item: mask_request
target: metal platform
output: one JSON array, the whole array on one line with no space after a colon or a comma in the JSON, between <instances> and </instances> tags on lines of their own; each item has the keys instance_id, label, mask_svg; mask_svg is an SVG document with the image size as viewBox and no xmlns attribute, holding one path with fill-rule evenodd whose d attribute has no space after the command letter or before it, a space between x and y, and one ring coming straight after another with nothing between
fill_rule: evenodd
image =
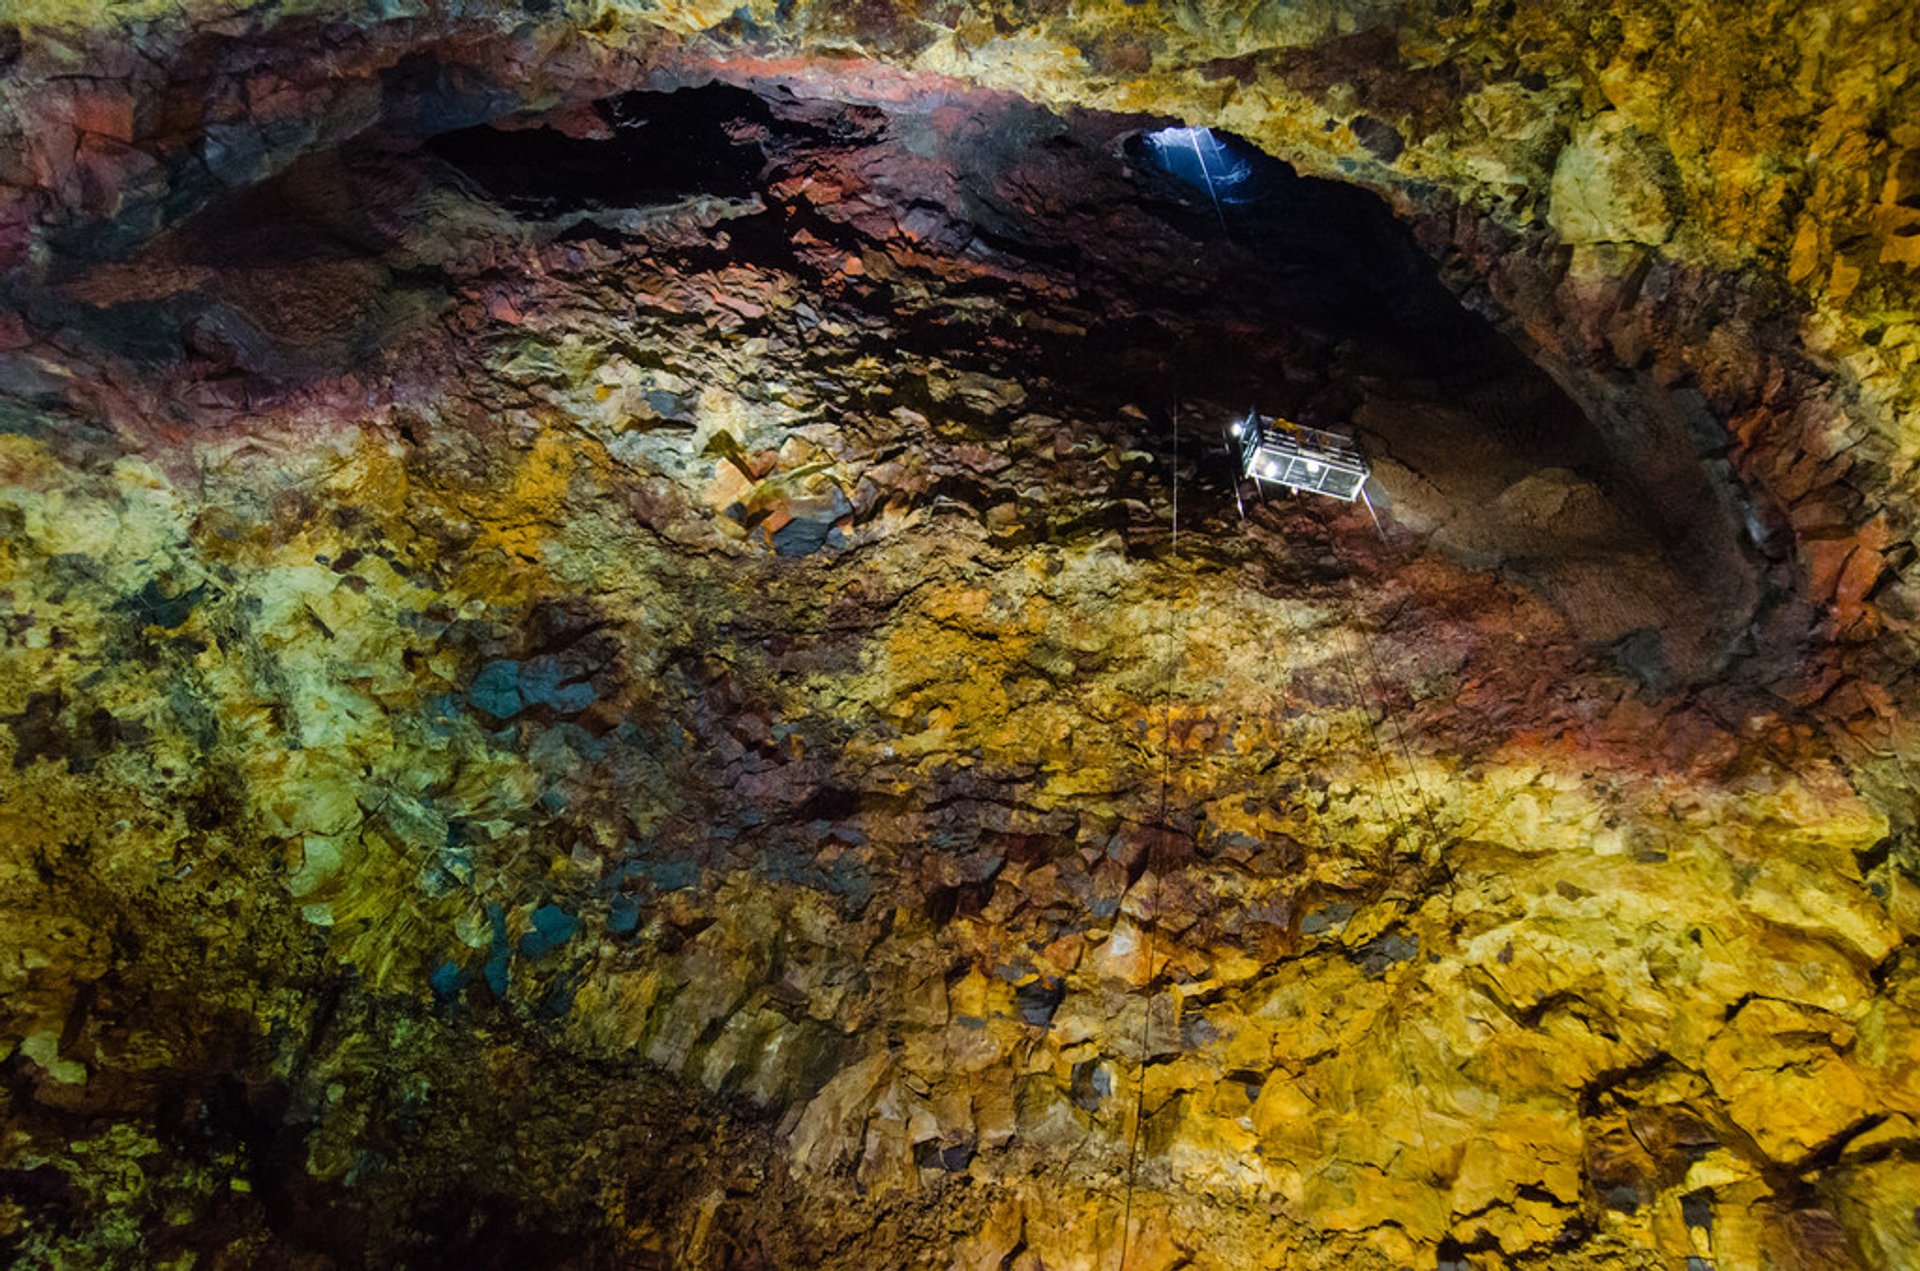
<instances>
[{"instance_id":1,"label":"metal platform","mask_svg":"<svg viewBox=\"0 0 1920 1271\"><path fill-rule=\"evenodd\" d=\"M1331 433L1298 425L1283 419L1252 413L1231 425L1229 431L1239 450L1242 477L1254 480L1263 490L1268 484L1328 496L1350 502L1361 496L1370 470L1364 458L1351 441Z\"/></svg>"}]
</instances>

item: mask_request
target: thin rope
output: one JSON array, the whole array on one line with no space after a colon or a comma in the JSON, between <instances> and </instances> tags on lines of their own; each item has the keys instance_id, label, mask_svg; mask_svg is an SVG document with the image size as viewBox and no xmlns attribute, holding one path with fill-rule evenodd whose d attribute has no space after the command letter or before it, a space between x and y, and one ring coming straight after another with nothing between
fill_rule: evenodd
<instances>
[{"instance_id":1,"label":"thin rope","mask_svg":"<svg viewBox=\"0 0 1920 1271\"><path fill-rule=\"evenodd\" d=\"M1383 543L1387 541L1383 525L1363 483L1359 491L1360 497L1371 517L1373 524Z\"/></svg>"},{"instance_id":2,"label":"thin rope","mask_svg":"<svg viewBox=\"0 0 1920 1271\"><path fill-rule=\"evenodd\" d=\"M1360 629L1360 643L1367 659L1374 692L1381 706L1382 722L1392 721L1399 749L1415 791L1417 811L1424 821L1431 845L1436 855L1440 853L1440 839L1432 808L1407 741L1404 723L1390 709L1380 662L1372 637L1364 625L1356 622ZM1386 1006L1394 1018L1394 1026L1389 1030L1394 1056L1402 1073L1417 1125L1429 1176L1439 1178L1433 1155L1432 1133L1427 1120L1425 1106L1418 1096L1420 1086L1403 1038L1406 1007L1402 992L1396 991ZM1441 870L1449 911L1453 908L1454 896L1451 875L1442 862ZM1350 573L1347 578L1351 608L1357 617L1359 609L1358 586ZM1411 987L1412 981L1406 981L1401 988Z\"/></svg>"},{"instance_id":3,"label":"thin rope","mask_svg":"<svg viewBox=\"0 0 1920 1271\"><path fill-rule=\"evenodd\" d=\"M1350 684L1354 705L1364 722L1367 738L1389 802L1392 808L1391 815L1403 830L1407 827L1409 819L1401 801L1397 783L1392 775L1370 704L1365 701L1366 694L1357 672L1344 627L1338 627L1333 641ZM1382 867L1380 883L1383 892L1388 878L1388 871ZM1391 851L1390 844L1383 844L1383 851Z\"/></svg>"},{"instance_id":4,"label":"thin rope","mask_svg":"<svg viewBox=\"0 0 1920 1271\"><path fill-rule=\"evenodd\" d=\"M1137 1181L1139 1143L1144 1116L1146 1076L1151 1057L1151 1026L1156 928L1151 921L1144 923L1147 979L1143 1000L1135 1106L1129 1140L1122 1238L1119 1261L1120 1271L1126 1271L1133 1237L1133 1207ZM1179 608L1170 609L1166 631L1167 675L1162 687L1163 723L1162 758L1158 823L1163 832L1167 825L1170 794L1172 738L1171 714L1178 673L1176 642ZM1170 561L1177 564L1179 532L1179 406L1176 398L1171 410L1172 438L1172 492ZM1152 847L1148 847L1148 873L1152 868Z\"/></svg>"},{"instance_id":5,"label":"thin rope","mask_svg":"<svg viewBox=\"0 0 1920 1271\"><path fill-rule=\"evenodd\" d=\"M1367 708L1359 678L1341 632L1337 629L1334 643L1346 678L1350 706L1367 721L1375 762L1386 778L1385 783L1394 804L1394 817L1404 823L1397 790L1390 776L1384 750L1373 727L1371 713ZM1417 1090L1413 1069L1404 1044L1397 1039L1399 1029L1394 1028L1389 1047L1409 1092ZM1424 1107L1416 1100L1413 1107L1429 1175L1437 1177L1432 1150L1432 1136L1427 1124ZM1298 648L1301 643L1298 632L1283 606L1280 612L1281 620L1289 633L1289 647ZM1332 847L1324 824L1316 813L1312 819L1323 849ZM1398 1004L1390 998L1382 1014L1401 1012ZM1381 867L1383 886L1387 871L1383 860ZM1356 613L1358 607L1356 599L1350 606Z\"/></svg>"},{"instance_id":6,"label":"thin rope","mask_svg":"<svg viewBox=\"0 0 1920 1271\"><path fill-rule=\"evenodd\" d=\"M1434 811L1434 800L1426 790L1408 740L1405 723L1389 709L1384 677L1375 641L1365 626L1360 626L1361 644L1368 661L1375 692L1381 702L1383 719L1391 718L1398 748L1414 789L1417 809L1428 836L1428 843L1440 873L1450 916L1457 901L1455 885ZM1347 578L1350 601L1355 613L1359 609L1358 584L1353 573L1349 572Z\"/></svg>"},{"instance_id":7,"label":"thin rope","mask_svg":"<svg viewBox=\"0 0 1920 1271\"><path fill-rule=\"evenodd\" d=\"M1188 137L1199 164L1203 179L1224 233L1230 234L1222 207L1215 191L1212 179L1199 143L1199 136L1202 131L1206 131L1211 141L1212 135L1210 129L1188 128ZM1176 446L1177 444L1177 422L1176 424Z\"/></svg>"},{"instance_id":8,"label":"thin rope","mask_svg":"<svg viewBox=\"0 0 1920 1271\"><path fill-rule=\"evenodd\" d=\"M1367 658L1376 694L1382 703L1383 719L1391 719L1398 747L1416 795L1418 811L1428 833L1430 845L1437 854L1441 848L1441 837L1434 814L1432 802L1425 789L1408 741L1404 722L1386 707L1385 677L1382 672L1375 642L1364 626L1360 629L1361 644ZM1349 575L1349 591L1358 591ZM1446 878L1451 898L1451 875Z\"/></svg>"},{"instance_id":9,"label":"thin rope","mask_svg":"<svg viewBox=\"0 0 1920 1271\"><path fill-rule=\"evenodd\" d=\"M1352 707L1362 715L1376 766L1381 774L1394 819L1404 828L1411 828L1371 708L1365 703L1365 691L1343 628L1337 625L1333 643L1346 679ZM1420 1088L1402 1036L1405 1008L1397 992L1383 1007L1383 1015L1392 1018L1388 1049L1400 1070L1411 1101L1429 1176L1438 1177L1433 1155L1433 1136L1427 1121L1425 1106L1416 1095ZM1403 724L1395 717L1394 722L1398 743L1418 800L1417 808L1436 847L1439 840L1431 806L1413 760ZM1383 686L1379 660L1367 631L1361 625L1360 642L1369 662L1375 696L1379 705L1382 722L1393 716ZM1347 575L1349 611L1357 619L1359 604L1357 587L1351 574ZM1299 647L1299 634L1283 606L1280 620L1289 630L1289 646ZM1328 846L1325 825L1315 823L1324 847ZM1386 885L1388 872L1385 859L1381 866L1381 888ZM1451 879L1447 878L1450 899Z\"/></svg>"},{"instance_id":10,"label":"thin rope","mask_svg":"<svg viewBox=\"0 0 1920 1271\"><path fill-rule=\"evenodd\" d=\"M1126 1271L1133 1234L1132 1215L1137 1175L1139 1142L1143 1117L1146 1073L1150 1055L1148 1047L1150 1036L1154 946L1154 928L1149 924L1146 929L1146 943L1148 978L1141 1029L1141 1047L1134 1114L1130 1137L1127 1167L1128 1171L1123 1216L1123 1234L1119 1263L1120 1271Z\"/></svg>"},{"instance_id":11,"label":"thin rope","mask_svg":"<svg viewBox=\"0 0 1920 1271\"><path fill-rule=\"evenodd\" d=\"M1429 1177L1439 1177L1433 1155L1432 1138L1411 1060L1402 1039L1404 1011L1396 996L1390 996L1383 1009L1383 1016L1391 1020L1387 1038L1387 1046L1402 1076L1412 1106ZM1404 831L1411 827L1370 709L1359 701L1364 694L1344 627L1335 642L1366 725L1376 764L1380 770L1392 809L1391 815ZM1383 896L1391 877L1391 837L1382 847L1376 898ZM1357 617L1358 599L1349 574L1349 612ZM1389 713L1376 676L1375 687L1383 720Z\"/></svg>"}]
</instances>

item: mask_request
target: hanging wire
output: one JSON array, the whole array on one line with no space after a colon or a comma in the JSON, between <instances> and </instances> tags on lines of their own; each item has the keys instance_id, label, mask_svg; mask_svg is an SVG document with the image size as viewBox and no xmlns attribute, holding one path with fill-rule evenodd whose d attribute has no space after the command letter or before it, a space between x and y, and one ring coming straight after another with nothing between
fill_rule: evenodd
<instances>
[{"instance_id":1,"label":"hanging wire","mask_svg":"<svg viewBox=\"0 0 1920 1271\"><path fill-rule=\"evenodd\" d=\"M1388 773L1389 765L1373 725L1371 712L1364 700L1365 695L1350 652L1342 637L1334 641L1342 665L1349 695L1349 706L1366 720L1375 764L1382 773L1388 797L1394 805L1393 818L1404 826L1406 822L1395 785ZM1437 1176L1424 1107L1416 1101L1413 1109L1429 1174ZM1397 1039L1391 1042L1394 1058L1405 1082L1404 1089L1411 1091L1419 1089L1406 1048ZM1283 607L1281 614L1282 623L1288 630L1289 648L1299 648L1302 644L1296 627ZM1313 820L1323 847L1330 846L1326 829L1316 813ZM1383 848L1383 859L1379 867L1383 883L1386 876L1385 854L1392 850L1389 844ZM1356 613L1358 606L1356 599L1349 604ZM1397 1011L1397 1004L1390 1004Z\"/></svg>"},{"instance_id":2,"label":"hanging wire","mask_svg":"<svg viewBox=\"0 0 1920 1271\"><path fill-rule=\"evenodd\" d=\"M1427 792L1409 742L1405 723L1390 709L1385 677L1374 637L1363 623L1359 625L1360 643L1368 662L1374 692L1381 705L1382 720L1392 722L1397 747L1413 787L1417 813L1426 830L1427 845L1439 870L1450 913L1456 901L1455 886L1451 869L1445 859L1443 840L1434 811L1434 800ZM1359 590L1356 574L1349 570L1346 580L1350 606L1357 616L1360 607Z\"/></svg>"},{"instance_id":3,"label":"hanging wire","mask_svg":"<svg viewBox=\"0 0 1920 1271\"><path fill-rule=\"evenodd\" d=\"M1398 749L1415 791L1417 809L1429 837L1429 845L1437 854L1441 849L1441 837L1434 814L1432 801L1426 791L1408 741L1404 722L1386 707L1385 679L1372 635L1363 625L1360 629L1361 645L1366 655L1376 695L1382 703L1383 718L1392 721ZM1348 583L1356 612L1358 607L1358 587L1349 574ZM1451 873L1443 868L1443 874L1451 897L1452 884Z\"/></svg>"},{"instance_id":4,"label":"hanging wire","mask_svg":"<svg viewBox=\"0 0 1920 1271\"><path fill-rule=\"evenodd\" d=\"M1199 137L1202 132L1206 133L1211 142L1213 138L1210 129L1196 127L1188 129L1188 138L1198 161L1203 179L1224 233L1230 233L1204 154L1199 143Z\"/></svg>"},{"instance_id":5,"label":"hanging wire","mask_svg":"<svg viewBox=\"0 0 1920 1271\"><path fill-rule=\"evenodd\" d=\"M1127 1271L1133 1232L1132 1215L1138 1168L1138 1152L1144 1113L1146 1074L1150 1059L1152 987L1154 979L1155 929L1151 922L1145 924L1147 969L1148 978L1142 1002L1143 1008L1140 1036L1140 1054L1136 1083L1134 1112L1129 1140L1122 1238L1119 1262L1120 1271Z\"/></svg>"},{"instance_id":6,"label":"hanging wire","mask_svg":"<svg viewBox=\"0 0 1920 1271\"><path fill-rule=\"evenodd\" d=\"M1387 542L1386 532L1377 512L1367 492L1363 481L1359 491L1360 497L1370 515L1374 526L1382 542Z\"/></svg>"},{"instance_id":7,"label":"hanging wire","mask_svg":"<svg viewBox=\"0 0 1920 1271\"><path fill-rule=\"evenodd\" d=\"M1371 704L1365 700L1366 694L1357 671L1345 628L1337 629L1334 643L1351 689L1353 705L1362 718L1375 765L1379 772L1394 822L1404 830L1409 821L1387 758ZM1382 861L1380 886L1384 889L1388 874ZM1391 838L1383 847L1383 857L1391 851Z\"/></svg>"},{"instance_id":8,"label":"hanging wire","mask_svg":"<svg viewBox=\"0 0 1920 1271\"><path fill-rule=\"evenodd\" d=\"M1371 749L1381 775L1393 821L1404 831L1412 828L1370 707L1361 700L1366 695L1343 627L1335 643L1353 693L1353 701L1365 721ZM1420 1087L1403 1039L1403 1008L1394 996L1390 996L1382 1011L1394 1017L1386 1038L1410 1099L1429 1176L1438 1177L1425 1107L1417 1095ZM1391 879L1392 836L1381 845L1375 901L1383 895ZM1367 644L1368 637L1363 627L1360 640L1374 666L1373 688L1383 721L1391 715L1377 672L1378 663ZM1358 596L1348 575L1349 612L1357 618L1359 607ZM1401 733L1402 749L1416 790L1420 790L1417 774ZM1432 827L1430 812L1426 822Z\"/></svg>"},{"instance_id":9,"label":"hanging wire","mask_svg":"<svg viewBox=\"0 0 1920 1271\"><path fill-rule=\"evenodd\" d=\"M1391 818L1404 831L1417 828L1408 816L1381 735L1381 727L1391 719L1394 737L1412 787L1416 814L1423 823L1434 851L1439 853L1441 841L1431 801L1420 778L1403 722L1394 715L1385 690L1380 661L1367 628L1360 625L1359 641L1366 658L1380 721L1376 722L1344 627L1337 631L1333 643L1346 680L1352 708L1361 714L1375 765L1381 775L1385 798L1392 805ZM1414 1097L1413 1110L1429 1174L1437 1176L1425 1107L1414 1094L1420 1087L1399 1026L1394 1026L1390 1046L1410 1097ZM1358 588L1352 573L1346 574L1348 610L1357 619L1360 609ZM1383 844L1379 886L1383 891L1388 882L1392 839ZM1289 647L1300 648L1298 631L1283 608L1281 621L1289 630ZM1454 881L1443 865L1442 874L1451 908ZM1405 1008L1391 997L1386 1007L1398 1020ZM1366 505L1383 540L1386 536L1369 498ZM1319 828L1325 846L1325 827Z\"/></svg>"},{"instance_id":10,"label":"hanging wire","mask_svg":"<svg viewBox=\"0 0 1920 1271\"><path fill-rule=\"evenodd\" d=\"M1404 722L1390 709L1380 662L1372 635L1364 625L1360 625L1360 643L1368 662L1374 692L1380 704L1383 722L1392 720L1399 750L1417 799L1417 811L1424 822L1430 848L1438 855L1442 852L1440 837L1432 807L1407 740ZM1405 1030L1397 1026L1390 1030L1395 1040L1393 1048L1408 1092L1417 1092L1420 1086L1402 1037ZM1422 1102L1415 1096L1413 1107L1429 1175L1439 1177L1433 1156L1432 1138ZM1453 878L1442 858L1441 877L1446 890L1449 913L1454 905ZM1350 573L1347 578L1350 605L1357 618L1359 608L1358 585ZM1391 999L1389 1005L1397 1017L1404 1012L1404 1003Z\"/></svg>"},{"instance_id":11,"label":"hanging wire","mask_svg":"<svg viewBox=\"0 0 1920 1271\"><path fill-rule=\"evenodd\" d=\"M1147 978L1144 991L1134 1112L1129 1139L1122 1237L1119 1261L1120 1271L1127 1271L1133 1233L1132 1214L1137 1181L1139 1144L1144 1116L1146 1076L1151 1057L1152 991L1155 978L1156 928L1152 921L1144 922ZM1177 605L1170 609L1166 631L1167 675L1162 687L1163 725L1161 779L1157 822L1162 831L1167 827L1170 799L1172 742L1172 707L1179 671L1177 630L1180 610ZM1179 404L1176 398L1171 409L1172 450L1170 562L1177 563L1179 538ZM1152 869L1152 847L1148 847L1148 872Z\"/></svg>"},{"instance_id":12,"label":"hanging wire","mask_svg":"<svg viewBox=\"0 0 1920 1271\"><path fill-rule=\"evenodd\" d=\"M1364 718L1375 764L1382 774L1386 795L1393 805L1393 819L1404 828L1409 824L1379 736L1354 659L1342 628L1334 640L1349 694L1349 706ZM1397 998L1390 998L1383 1010L1396 1020L1388 1044L1404 1081L1403 1089L1411 1093L1421 1089L1397 1023L1405 1010ZM1405 739L1404 727L1395 719L1401 750L1408 766L1408 774L1420 799L1420 809L1430 832L1438 842L1431 811ZM1412 1111L1429 1176L1438 1177L1425 1106L1415 1097ZM1391 716L1381 684L1378 662L1365 627L1361 627L1361 644L1372 666L1374 691L1384 720ZM1302 648L1299 630L1283 607L1280 619L1287 633L1287 648ZM1347 575L1350 614L1359 614L1358 592L1353 586L1353 575ZM1329 845L1326 828L1316 813L1312 818L1324 848ZM1380 867L1383 887L1387 874L1384 858ZM1383 848L1383 854L1391 851L1390 844Z\"/></svg>"}]
</instances>

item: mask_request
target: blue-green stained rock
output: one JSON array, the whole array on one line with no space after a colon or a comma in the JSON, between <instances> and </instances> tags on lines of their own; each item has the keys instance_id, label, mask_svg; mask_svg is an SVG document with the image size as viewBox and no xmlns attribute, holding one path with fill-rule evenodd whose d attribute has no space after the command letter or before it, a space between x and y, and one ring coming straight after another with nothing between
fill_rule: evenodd
<instances>
[{"instance_id":1,"label":"blue-green stained rock","mask_svg":"<svg viewBox=\"0 0 1920 1271\"><path fill-rule=\"evenodd\" d=\"M804 500L796 499L788 506L794 517L771 536L771 542L777 554L786 557L809 555L825 546L836 522L853 511L851 504L837 488L833 488L823 497L818 496Z\"/></svg>"},{"instance_id":2,"label":"blue-green stained rock","mask_svg":"<svg viewBox=\"0 0 1920 1271\"><path fill-rule=\"evenodd\" d=\"M580 920L557 905L549 904L536 908L530 916L531 928L521 938L519 948L522 955L531 958L542 957L570 940L580 927Z\"/></svg>"},{"instance_id":3,"label":"blue-green stained rock","mask_svg":"<svg viewBox=\"0 0 1920 1271\"><path fill-rule=\"evenodd\" d=\"M691 860L672 860L648 863L647 875L656 887L664 891L676 891L690 888L699 882L700 872L698 864Z\"/></svg>"},{"instance_id":4,"label":"blue-green stained rock","mask_svg":"<svg viewBox=\"0 0 1920 1271\"><path fill-rule=\"evenodd\" d=\"M568 681L568 670L557 656L544 655L529 660L520 668L518 689L524 703L545 705L562 714L578 713L592 704L597 696L591 684L581 680Z\"/></svg>"},{"instance_id":5,"label":"blue-green stained rock","mask_svg":"<svg viewBox=\"0 0 1920 1271\"><path fill-rule=\"evenodd\" d=\"M508 988L511 951L504 910L497 904L489 904L487 908L492 930L493 940L490 954L483 968L483 976L490 990L497 996L505 996Z\"/></svg>"},{"instance_id":6,"label":"blue-green stained rock","mask_svg":"<svg viewBox=\"0 0 1920 1271\"><path fill-rule=\"evenodd\" d=\"M168 596L155 581L149 580L141 591L128 602L128 608L148 625L170 630L181 627L207 590L203 583L174 596Z\"/></svg>"},{"instance_id":7,"label":"blue-green stained rock","mask_svg":"<svg viewBox=\"0 0 1920 1271\"><path fill-rule=\"evenodd\" d=\"M457 963L446 961L438 965L430 974L430 985L436 994L443 997L454 997L464 985L466 980L465 972Z\"/></svg>"},{"instance_id":8,"label":"blue-green stained rock","mask_svg":"<svg viewBox=\"0 0 1920 1271\"><path fill-rule=\"evenodd\" d=\"M468 691L468 700L475 708L501 720L511 719L525 707L520 690L520 664L512 660L502 659L489 662L482 667Z\"/></svg>"},{"instance_id":9,"label":"blue-green stained rock","mask_svg":"<svg viewBox=\"0 0 1920 1271\"><path fill-rule=\"evenodd\" d=\"M629 896L620 896L615 898L610 907L607 923L608 931L613 934L627 934L637 929L639 922L640 908L636 898Z\"/></svg>"}]
</instances>

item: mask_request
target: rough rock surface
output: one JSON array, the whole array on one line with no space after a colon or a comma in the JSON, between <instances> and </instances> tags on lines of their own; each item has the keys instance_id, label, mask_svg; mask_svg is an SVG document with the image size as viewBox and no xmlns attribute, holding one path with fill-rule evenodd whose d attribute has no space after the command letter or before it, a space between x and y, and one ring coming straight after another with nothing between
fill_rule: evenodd
<instances>
[{"instance_id":1,"label":"rough rock surface","mask_svg":"<svg viewBox=\"0 0 1920 1271\"><path fill-rule=\"evenodd\" d=\"M1919 34L1900 6L1649 3L895 5L14 0L0 43L0 1250L18 1266L1222 1267L1897 1268L1920 1264L1920 873L1911 782L1920 195ZM1250 397L1312 422L1349 422L1376 456L1384 513L1287 500L1236 510L1218 424ZM1234 185L1218 208L1143 134L1170 118L1231 128Z\"/></svg>"}]
</instances>

